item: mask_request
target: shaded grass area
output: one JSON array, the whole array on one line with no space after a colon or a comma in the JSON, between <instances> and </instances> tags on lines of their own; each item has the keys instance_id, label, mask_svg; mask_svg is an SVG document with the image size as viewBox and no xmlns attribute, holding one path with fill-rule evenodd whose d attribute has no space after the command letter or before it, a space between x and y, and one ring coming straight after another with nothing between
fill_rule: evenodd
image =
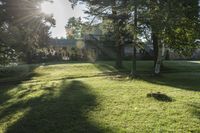
<instances>
[{"instance_id":1,"label":"shaded grass area","mask_svg":"<svg viewBox=\"0 0 200 133\"><path fill-rule=\"evenodd\" d=\"M76 62L64 64L51 64L25 65L12 68L12 74L1 76L0 83L0 133L42 133L46 132L55 133L64 133L68 132L73 133L85 132L89 133L108 132L114 133L131 132L200 132L200 73L198 69L200 68L200 62L165 62L165 71L161 77L152 77L151 73L153 62L149 61L145 62L142 61L138 63L138 71L141 75L140 78L131 80L128 76L131 62L125 62L125 68L121 70L114 69L114 62L97 62L96 64L86 63L78 63ZM15 78L21 82L15 83ZM17 78L19 74L24 75ZM32 73L32 76L26 73ZM146 96L151 93L150 97Z\"/></svg>"},{"instance_id":2,"label":"shaded grass area","mask_svg":"<svg viewBox=\"0 0 200 133\"><path fill-rule=\"evenodd\" d=\"M29 80L33 77L41 76L40 75L39 73L36 73L35 74L34 69L38 67L40 65L36 64L38 65L23 65L7 67L0 67L0 85L5 85L3 86L7 85L12 84L10 85L16 84L20 84L22 81Z\"/></svg>"},{"instance_id":3,"label":"shaded grass area","mask_svg":"<svg viewBox=\"0 0 200 133\"><path fill-rule=\"evenodd\" d=\"M33 133L38 132L36 133L51 132L59 132L57 133L66 132L103 132L103 129L99 128L96 123L87 119L87 113L92 110L97 105L95 95L90 92L87 85L77 80L68 82L64 82L57 84L55 83L45 87L37 88L37 92L22 90L26 88L21 88L20 92L17 92L17 102L8 106L5 110L0 113L0 119L6 119L6 116L11 116L14 114L17 119L17 122L10 126L6 131L8 133ZM38 95L36 97L30 96L34 93ZM33 98L24 98L28 95ZM59 86L60 90L55 89ZM17 118L22 116L22 118ZM38 92L41 91L41 93Z\"/></svg>"},{"instance_id":4,"label":"shaded grass area","mask_svg":"<svg viewBox=\"0 0 200 133\"><path fill-rule=\"evenodd\" d=\"M139 80L147 81L147 82L159 85L165 85L175 87L180 89L184 89L194 91L200 91L200 61L165 61L164 63L164 67L162 71L162 75L160 77L156 77L152 75L153 69L153 62L151 61L139 61L137 65L137 72L139 75L138 81ZM124 62L124 69L118 70L116 70L124 73L129 74L131 70L130 71L131 66L131 62ZM113 62L100 62L101 65L99 66L100 67L104 64L115 67Z\"/></svg>"}]
</instances>

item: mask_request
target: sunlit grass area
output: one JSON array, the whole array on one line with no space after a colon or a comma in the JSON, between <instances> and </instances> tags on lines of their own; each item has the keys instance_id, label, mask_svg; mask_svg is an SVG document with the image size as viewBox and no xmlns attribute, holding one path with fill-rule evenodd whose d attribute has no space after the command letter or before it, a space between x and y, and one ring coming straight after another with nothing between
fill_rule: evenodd
<instances>
[{"instance_id":1,"label":"sunlit grass area","mask_svg":"<svg viewBox=\"0 0 200 133\"><path fill-rule=\"evenodd\" d=\"M5 69L1 69L0 78L0 133L56 133L80 133L84 132L88 133L107 132L115 133L128 132L148 132L193 132L197 133L200 132L200 62L178 61L174 62L172 61L164 63L164 67L163 74L159 77L153 77L151 73L153 64L151 61L140 61L138 64L138 73L140 76L136 79L131 80L128 76L131 64L131 62L125 62L124 69L118 70L114 68L114 62L81 63L75 62L67 63L26 65L22 65L15 67L10 67ZM156 97L146 97L150 93L156 93L159 92L172 100L169 101Z\"/></svg>"}]
</instances>

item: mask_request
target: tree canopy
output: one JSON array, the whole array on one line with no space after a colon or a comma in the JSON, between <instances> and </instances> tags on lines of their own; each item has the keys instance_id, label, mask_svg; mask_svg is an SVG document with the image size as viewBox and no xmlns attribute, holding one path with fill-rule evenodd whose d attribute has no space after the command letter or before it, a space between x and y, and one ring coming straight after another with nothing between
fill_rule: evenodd
<instances>
[{"instance_id":1,"label":"tree canopy","mask_svg":"<svg viewBox=\"0 0 200 133\"><path fill-rule=\"evenodd\" d=\"M55 21L52 16L42 13L40 9L40 4L45 0L28 0L30 1L22 0L17 1L9 0L1 0L0 3L0 13L1 17L0 22L1 29L0 30L0 47L1 51L4 51L1 55L2 60L8 60L0 63L3 64L7 62L11 59L14 59L9 56L11 51L15 51L15 52L18 56L14 55L16 54L12 54L15 58L20 57L17 59L21 59L27 62L31 61L30 56L37 53L40 47L44 46L50 36L50 32L49 31L51 26L55 25Z\"/></svg>"},{"instance_id":2,"label":"tree canopy","mask_svg":"<svg viewBox=\"0 0 200 133\"><path fill-rule=\"evenodd\" d=\"M162 56L159 52L163 53L162 50L165 47L171 48L181 54L186 55L191 55L195 49L199 47L194 41L199 38L200 35L199 26L200 28L199 10L198 0L191 1L189 0L178 1L176 0L156 0L158 1L150 0L133 0L113 0L109 1L105 0L101 0L97 1L93 0L68 0L72 2L72 6L76 6L79 2L83 2L87 4L89 9L86 13L104 20L108 19L112 21L114 28L115 39L118 53L117 62L117 66L122 67L122 61L121 52L123 48L123 38L126 38L128 30L132 32L133 38L143 37L143 39L146 34L146 38L151 41L154 47L155 65L159 62L160 64L162 61Z\"/></svg>"}]
</instances>

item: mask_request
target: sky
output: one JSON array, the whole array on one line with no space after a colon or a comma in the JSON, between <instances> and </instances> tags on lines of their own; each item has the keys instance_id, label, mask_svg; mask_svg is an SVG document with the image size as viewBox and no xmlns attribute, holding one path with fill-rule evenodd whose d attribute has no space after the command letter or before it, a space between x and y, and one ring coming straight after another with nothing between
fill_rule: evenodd
<instances>
[{"instance_id":1,"label":"sky","mask_svg":"<svg viewBox=\"0 0 200 133\"><path fill-rule=\"evenodd\" d=\"M81 6L80 4L78 5L73 9L71 7L71 3L67 0L54 0L54 2L52 3L46 2L41 5L42 9L43 12L49 14L53 14L56 21L56 25L55 27L51 29L52 35L52 37L58 37L58 38L62 37L66 38L65 25L66 25L69 18L72 17L83 17L81 18L88 16L86 15L85 15L83 10L86 10L86 7L82 4Z\"/></svg>"}]
</instances>

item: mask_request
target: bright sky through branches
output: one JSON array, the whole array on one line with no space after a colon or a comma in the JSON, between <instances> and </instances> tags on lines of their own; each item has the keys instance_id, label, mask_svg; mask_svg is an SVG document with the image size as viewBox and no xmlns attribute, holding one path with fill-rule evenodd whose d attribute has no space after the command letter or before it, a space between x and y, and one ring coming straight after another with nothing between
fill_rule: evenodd
<instances>
[{"instance_id":1,"label":"bright sky through branches","mask_svg":"<svg viewBox=\"0 0 200 133\"><path fill-rule=\"evenodd\" d=\"M41 7L43 12L47 14L53 14L56 21L56 27L51 29L52 35L52 37L66 37L65 28L64 28L67 23L68 19L71 17L86 17L86 15L84 15L84 11L82 10L86 10L85 6L83 5L79 5L74 8L76 9L72 9L71 7L71 3L67 0L54 0L54 2L53 3L47 2L42 3Z\"/></svg>"}]
</instances>

